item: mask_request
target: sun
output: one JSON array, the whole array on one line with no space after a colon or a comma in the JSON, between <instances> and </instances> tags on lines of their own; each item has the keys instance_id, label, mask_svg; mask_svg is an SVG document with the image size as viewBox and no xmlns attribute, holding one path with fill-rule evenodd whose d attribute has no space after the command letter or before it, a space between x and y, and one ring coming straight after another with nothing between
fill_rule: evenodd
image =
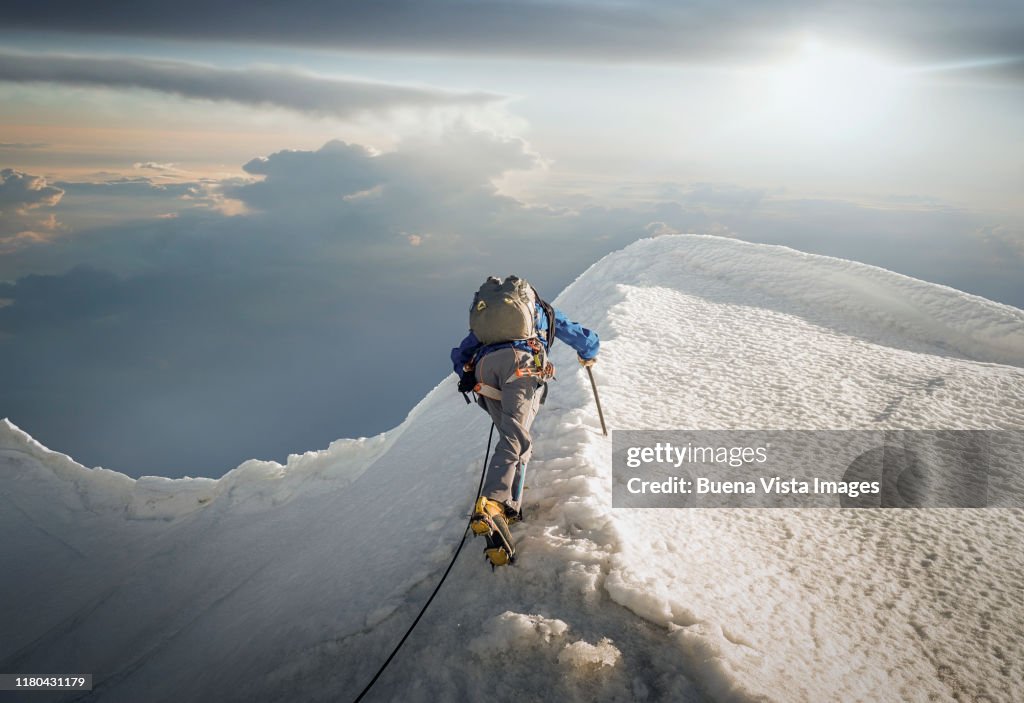
<instances>
[{"instance_id":1,"label":"sun","mask_svg":"<svg viewBox=\"0 0 1024 703\"><path fill-rule=\"evenodd\" d=\"M778 64L762 68L758 73L760 99L769 113L792 129L806 135L857 136L865 131L882 126L906 87L906 72L899 67L867 52L831 45L815 37L805 37L792 57Z\"/></svg>"}]
</instances>

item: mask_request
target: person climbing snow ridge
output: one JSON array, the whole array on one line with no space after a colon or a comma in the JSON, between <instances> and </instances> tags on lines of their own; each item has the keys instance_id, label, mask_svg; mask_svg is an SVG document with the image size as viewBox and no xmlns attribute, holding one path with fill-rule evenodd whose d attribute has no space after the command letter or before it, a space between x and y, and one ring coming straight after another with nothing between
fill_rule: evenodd
<instances>
[{"instance_id":1,"label":"person climbing snow ridge","mask_svg":"<svg viewBox=\"0 0 1024 703\"><path fill-rule=\"evenodd\" d=\"M490 276L475 294L470 311L470 332L451 353L451 360L460 379L459 388L469 404L469 392L475 393L477 404L488 413L499 432L500 438L488 467L483 491L475 506L470 526L474 533L488 538L485 552L493 567L514 561L515 555L508 525L522 519L522 497L526 468L532 454L531 425L547 393L547 383L554 378L554 367L548 360L548 351L557 338L576 350L580 365L591 368L597 359L599 339L596 333L569 319L542 299L528 282L511 274L505 280Z\"/></svg>"}]
</instances>

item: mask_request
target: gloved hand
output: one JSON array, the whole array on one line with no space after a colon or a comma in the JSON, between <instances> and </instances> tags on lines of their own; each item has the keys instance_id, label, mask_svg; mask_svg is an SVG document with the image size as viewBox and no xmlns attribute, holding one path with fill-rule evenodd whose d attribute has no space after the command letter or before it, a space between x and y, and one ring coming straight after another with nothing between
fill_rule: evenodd
<instances>
[{"instance_id":1,"label":"gloved hand","mask_svg":"<svg viewBox=\"0 0 1024 703\"><path fill-rule=\"evenodd\" d=\"M468 393L473 391L477 382L476 380L475 373L471 370L462 374L459 379L458 390L461 393Z\"/></svg>"},{"instance_id":2,"label":"gloved hand","mask_svg":"<svg viewBox=\"0 0 1024 703\"><path fill-rule=\"evenodd\" d=\"M578 361L581 366L589 368L593 366L597 362L597 357L589 359L585 359L578 356Z\"/></svg>"}]
</instances>

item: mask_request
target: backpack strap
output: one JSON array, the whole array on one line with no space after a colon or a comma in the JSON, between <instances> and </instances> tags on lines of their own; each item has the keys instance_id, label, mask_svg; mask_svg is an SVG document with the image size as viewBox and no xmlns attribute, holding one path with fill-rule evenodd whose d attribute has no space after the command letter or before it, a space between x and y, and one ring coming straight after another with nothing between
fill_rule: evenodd
<instances>
[{"instance_id":1,"label":"backpack strap","mask_svg":"<svg viewBox=\"0 0 1024 703\"><path fill-rule=\"evenodd\" d=\"M550 349L555 340L555 329L556 317L553 307L543 299L539 295L535 288L531 286L537 302L541 307L547 319L548 325L546 335L546 342L545 346Z\"/></svg>"}]
</instances>

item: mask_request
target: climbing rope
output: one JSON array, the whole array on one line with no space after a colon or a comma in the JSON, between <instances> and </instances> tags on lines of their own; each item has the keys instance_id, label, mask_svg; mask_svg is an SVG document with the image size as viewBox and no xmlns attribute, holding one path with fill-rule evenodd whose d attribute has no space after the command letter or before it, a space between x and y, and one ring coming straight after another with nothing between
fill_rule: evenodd
<instances>
[{"instance_id":1,"label":"climbing rope","mask_svg":"<svg viewBox=\"0 0 1024 703\"><path fill-rule=\"evenodd\" d=\"M372 679L352 703L359 703L370 690L388 666L412 632L441 588L457 559L469 533L469 524L467 523L459 543L447 568L430 596L409 628ZM495 427L492 422L479 485L473 504L475 505L481 494Z\"/></svg>"}]
</instances>

